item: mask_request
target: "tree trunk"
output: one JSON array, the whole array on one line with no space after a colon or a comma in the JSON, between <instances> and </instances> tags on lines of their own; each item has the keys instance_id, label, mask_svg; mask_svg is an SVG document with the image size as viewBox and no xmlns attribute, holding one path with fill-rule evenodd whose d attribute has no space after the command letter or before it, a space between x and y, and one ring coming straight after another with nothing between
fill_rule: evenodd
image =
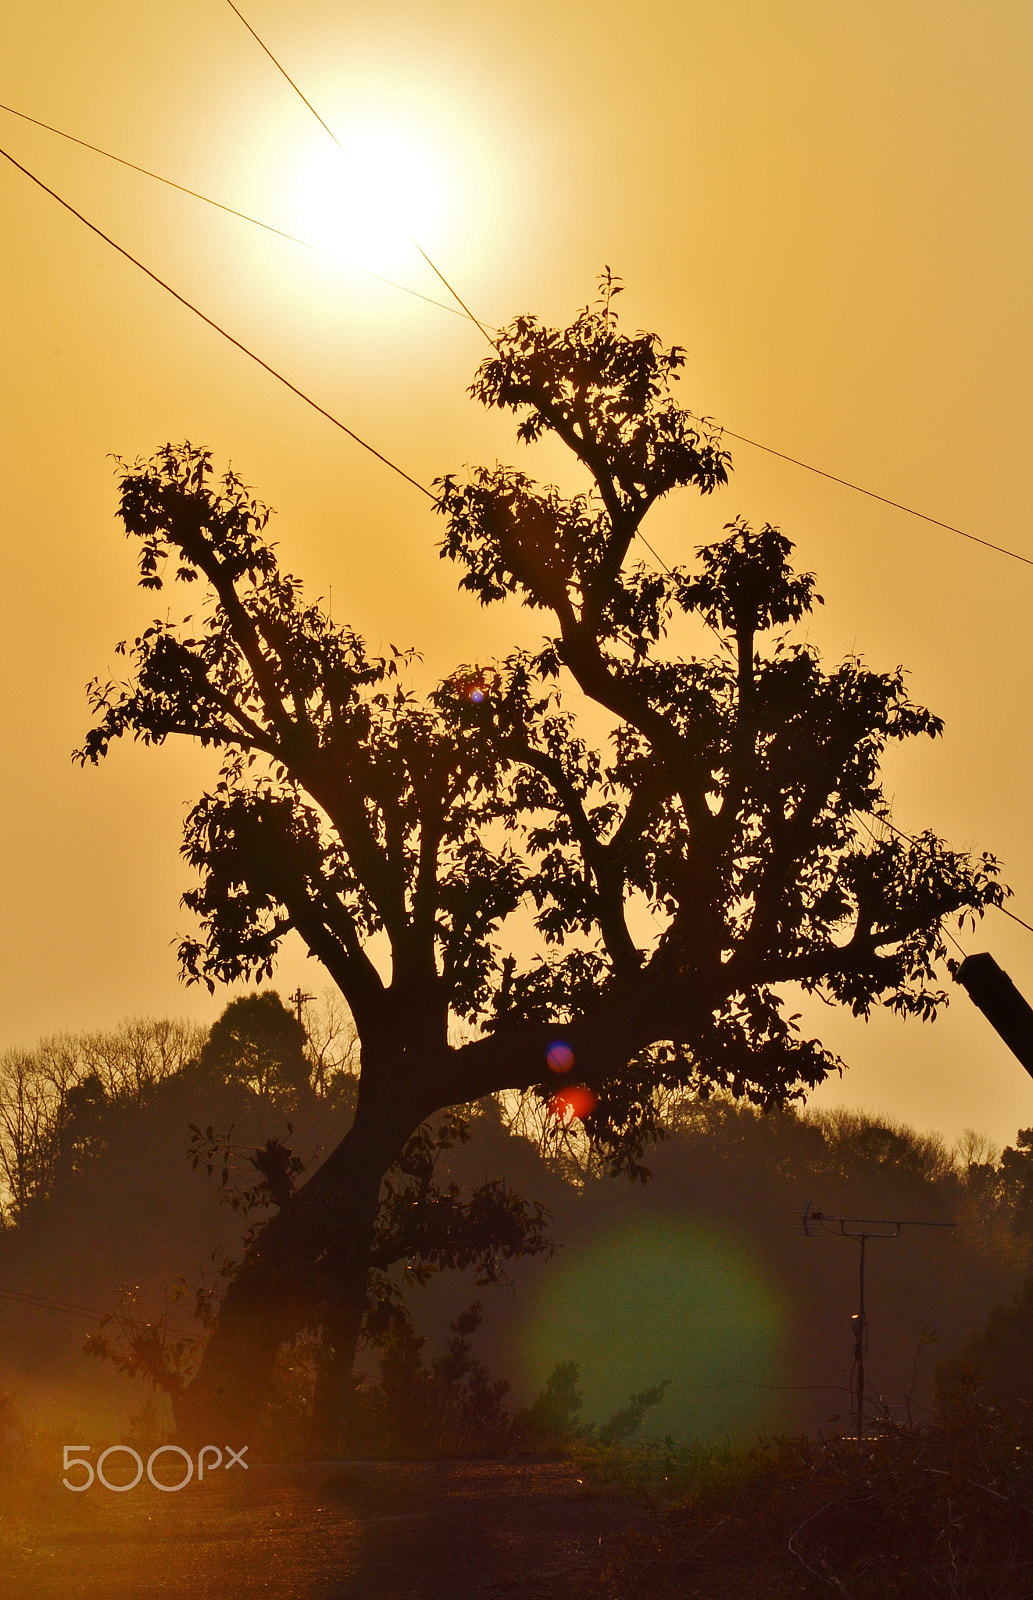
<instances>
[{"instance_id":1,"label":"tree trunk","mask_svg":"<svg viewBox=\"0 0 1033 1600\"><path fill-rule=\"evenodd\" d=\"M310 1432L310 1445L313 1455L323 1460L337 1456L346 1444L350 1414L354 1401L353 1367L365 1302L365 1285L363 1285L363 1304L349 1303L342 1296L333 1312L328 1313L323 1323L323 1347L313 1396Z\"/></svg>"},{"instance_id":2,"label":"tree trunk","mask_svg":"<svg viewBox=\"0 0 1033 1600\"><path fill-rule=\"evenodd\" d=\"M281 1345L305 1328L323 1324L328 1334L328 1371L319 1383L314 1430L319 1450L335 1444L365 1307L369 1259L382 1177L413 1129L408 1119L361 1104L353 1128L313 1177L293 1196L289 1205L270 1220L253 1241L227 1291L217 1322L192 1383L174 1402L177 1429L184 1442L239 1447L255 1438L270 1391L271 1372Z\"/></svg>"}]
</instances>

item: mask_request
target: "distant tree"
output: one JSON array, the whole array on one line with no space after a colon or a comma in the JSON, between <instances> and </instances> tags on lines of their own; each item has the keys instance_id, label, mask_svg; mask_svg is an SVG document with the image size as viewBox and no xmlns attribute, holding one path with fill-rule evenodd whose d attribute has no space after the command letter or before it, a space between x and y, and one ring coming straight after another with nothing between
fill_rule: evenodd
<instances>
[{"instance_id":1,"label":"distant tree","mask_svg":"<svg viewBox=\"0 0 1033 1600\"><path fill-rule=\"evenodd\" d=\"M972 1333L966 1342L937 1368L940 1411L948 1417L964 1411L966 1402L989 1402L1017 1419L1033 1415L1033 1376L1031 1372L1030 1351L1033 1344L1033 1275L1029 1275L1007 1305L993 1307L984 1325Z\"/></svg>"},{"instance_id":2,"label":"distant tree","mask_svg":"<svg viewBox=\"0 0 1033 1600\"><path fill-rule=\"evenodd\" d=\"M1026 1259L1026 1278L1009 1303L994 1306L984 1324L942 1363L937 1372L943 1407L948 1413L962 1403L963 1396L989 1395L994 1403L1015 1414L1033 1405L1030 1352L1033 1347L1033 1276L1030 1272L1030 1249L1033 1244L1033 1129L1019 1129L1014 1146L986 1153L991 1159L970 1162L967 1181L992 1217L1005 1219Z\"/></svg>"},{"instance_id":3,"label":"distant tree","mask_svg":"<svg viewBox=\"0 0 1033 1600\"><path fill-rule=\"evenodd\" d=\"M992 1146L988 1149L976 1147L967 1166L967 1184L973 1193L996 1218L1006 1218L1014 1234L1025 1239L1027 1247L1033 1244L1033 1129L1019 1129L1014 1146L999 1150Z\"/></svg>"},{"instance_id":4,"label":"distant tree","mask_svg":"<svg viewBox=\"0 0 1033 1600\"><path fill-rule=\"evenodd\" d=\"M12 1223L23 1219L31 1205L47 1198L60 1178L80 1168L103 1135L105 1109L141 1103L154 1088L180 1072L199 1053L206 1031L197 1025L168 1019L131 1018L112 1030L50 1036L30 1050L11 1050L0 1055L0 1219Z\"/></svg>"},{"instance_id":5,"label":"distant tree","mask_svg":"<svg viewBox=\"0 0 1033 1600\"><path fill-rule=\"evenodd\" d=\"M9 1051L0 1064L0 1175L5 1193L0 1201L0 1216L6 1224L15 1222L25 1215L34 1198L45 1190L49 1182L54 1156L54 1103L28 1052Z\"/></svg>"},{"instance_id":6,"label":"distant tree","mask_svg":"<svg viewBox=\"0 0 1033 1600\"><path fill-rule=\"evenodd\" d=\"M671 387L685 356L649 334L620 333L608 277L601 302L558 331L524 316L502 331L472 390L482 404L521 413L520 439L550 435L566 444L588 486L569 497L502 466L440 481L445 555L464 568L463 586L486 605L510 597L541 613L551 631L539 651L516 651L490 666L463 666L423 701L404 686L405 655L380 656L303 596L264 536L269 513L232 472L215 481L207 451L168 445L150 462L122 469L120 517L139 545L142 586L204 580L208 602L182 623L159 618L128 647L129 681L91 685L97 720L78 756L94 763L124 734L158 744L174 733L221 751L221 778L188 815L184 853L202 881L184 897L201 924L179 947L184 977L214 984L270 976L283 935L294 928L343 992L362 1050L356 1115L350 1133L257 1237L229 1291L197 1377L178 1408L186 1432L246 1436L278 1347L302 1327L319 1325L336 1356L337 1399L344 1395L366 1297L382 1176L426 1117L504 1090L535 1088L565 1117L577 1114L614 1169L641 1175L644 1144L661 1130L665 1093L707 1094L714 1086L766 1106L802 1095L839 1064L785 1012L785 985L797 984L864 1017L876 1003L928 1019L945 1000L935 974L946 955L944 919L1001 900L993 859L957 853L929 832L913 843L888 828L878 766L887 743L940 732L939 719L907 698L902 672L876 673L853 658L825 672L813 648L784 636L817 602L812 575L791 570L791 543L775 527L732 522L691 568L638 560L637 537L650 507L680 487L708 494L728 479L717 429L676 405ZM562 698L569 681L611 720L612 738L593 749ZM672 619L707 642L710 654L682 658L667 643ZM522 908L530 908L538 946L521 959L510 935Z\"/></svg>"},{"instance_id":7,"label":"distant tree","mask_svg":"<svg viewBox=\"0 0 1033 1600\"><path fill-rule=\"evenodd\" d=\"M311 1065L311 1083L318 1099L327 1102L347 1101L350 1107L353 1101L358 1069L358 1043L352 1018L339 992L325 991L318 1004L311 1001L302 1003L301 1014L307 1038L307 1051Z\"/></svg>"},{"instance_id":8,"label":"distant tree","mask_svg":"<svg viewBox=\"0 0 1033 1600\"><path fill-rule=\"evenodd\" d=\"M278 994L270 990L233 999L214 1023L198 1058L201 1073L227 1083L237 1082L270 1099L294 1102L310 1091L311 1065L306 1053L307 1037L303 1023L284 1006Z\"/></svg>"},{"instance_id":9,"label":"distant tree","mask_svg":"<svg viewBox=\"0 0 1033 1600\"><path fill-rule=\"evenodd\" d=\"M103 1141L102 1123L109 1101L98 1073L91 1072L69 1089L63 1099L55 1128L57 1177L59 1181L74 1176Z\"/></svg>"},{"instance_id":10,"label":"distant tree","mask_svg":"<svg viewBox=\"0 0 1033 1600\"><path fill-rule=\"evenodd\" d=\"M990 1165L994 1196L1008 1213L1015 1232L1026 1236L1033 1244L1033 1127L1017 1131L1015 1145L1004 1148L996 1166Z\"/></svg>"}]
</instances>

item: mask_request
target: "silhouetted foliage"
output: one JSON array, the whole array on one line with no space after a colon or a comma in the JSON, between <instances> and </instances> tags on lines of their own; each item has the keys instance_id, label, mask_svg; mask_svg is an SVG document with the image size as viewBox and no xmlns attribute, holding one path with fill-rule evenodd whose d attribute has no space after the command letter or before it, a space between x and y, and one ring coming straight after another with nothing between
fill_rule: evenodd
<instances>
[{"instance_id":1,"label":"silhouetted foliage","mask_svg":"<svg viewBox=\"0 0 1033 1600\"><path fill-rule=\"evenodd\" d=\"M199 1339L169 1334L169 1319L174 1307L186 1297L185 1288L166 1295L162 1312L151 1318L142 1305L139 1290L122 1290L116 1311L106 1314L84 1344L84 1353L113 1363L118 1371L130 1378L142 1377L155 1392L171 1395L180 1392L196 1362Z\"/></svg>"},{"instance_id":2,"label":"silhouetted foliage","mask_svg":"<svg viewBox=\"0 0 1033 1600\"><path fill-rule=\"evenodd\" d=\"M972 1181L979 1185L988 1200L1007 1217L1016 1234L1025 1236L1033 1246L1033 1129L1022 1129L1017 1132L1015 1146L1003 1149L999 1159L972 1164Z\"/></svg>"},{"instance_id":3,"label":"silhouetted foliage","mask_svg":"<svg viewBox=\"0 0 1033 1600\"><path fill-rule=\"evenodd\" d=\"M32 1207L46 1201L58 1184L74 1176L102 1146L110 1115L145 1102L161 1084L178 1075L197 1054L205 1038L204 1028L182 1022L136 1018L108 1032L59 1035L43 1040L31 1051L11 1050L0 1056L0 1222L22 1222Z\"/></svg>"},{"instance_id":4,"label":"silhouetted foliage","mask_svg":"<svg viewBox=\"0 0 1033 1600\"><path fill-rule=\"evenodd\" d=\"M558 331L524 316L502 331L472 390L485 405L518 412L521 440L553 434L588 475L589 489L568 497L504 466L439 481L443 549L483 604L511 595L543 613L552 632L538 651L515 651L491 666L464 666L423 701L404 686L405 654L374 655L356 634L303 600L298 580L282 571L265 533L269 514L233 472L215 479L208 451L172 446L122 472L120 517L139 546L142 585L204 581L208 606L191 619L158 619L128 646L129 681L91 685L96 721L79 754L94 763L124 734L153 744L180 734L222 753L221 778L188 815L184 853L201 880L185 897L201 927L179 945L184 977L209 984L270 975L284 933L294 928L342 989L362 1044L355 1128L266 1228L231 1288L183 1421L217 1408L244 1428L260 1372L300 1326L323 1325L347 1369L365 1303L380 1178L431 1113L509 1088L556 1094L546 1056L563 1039L585 1129L612 1168L643 1177L643 1146L661 1132L671 1094L723 1090L767 1107L801 1096L839 1064L785 1012L784 986L793 982L865 1017L876 1003L928 1019L945 1000L935 970L945 957L944 920L1001 901L992 857L969 858L925 832L914 843L888 828L878 765L888 744L941 731L937 717L908 699L901 670L877 673L853 658L826 672L813 648L784 634L817 603L813 577L790 568L791 543L777 528L735 521L689 565L662 570L637 558L636 538L651 507L678 487L711 493L729 475L718 429L676 404L671 387L684 358L651 335L619 332L609 276L601 302ZM562 699L568 676L614 723L608 746L592 748ZM712 653L679 659L666 637L675 618L694 625ZM525 958L510 947L511 918L530 904L538 943ZM387 941L390 977L370 957L372 939ZM648 931L628 919L632 902L649 910Z\"/></svg>"},{"instance_id":5,"label":"silhouetted foliage","mask_svg":"<svg viewBox=\"0 0 1033 1600\"><path fill-rule=\"evenodd\" d=\"M1029 1276L1007 1305L996 1306L991 1311L985 1325L971 1336L950 1358L937 1368L937 1377L940 1388L939 1409L948 1414L957 1406L959 1395L969 1390L982 1401L994 1405L1015 1418L1033 1407L1033 1368L1030 1361L1033 1348L1033 1276Z\"/></svg>"},{"instance_id":6,"label":"silhouetted foliage","mask_svg":"<svg viewBox=\"0 0 1033 1600\"><path fill-rule=\"evenodd\" d=\"M549 1375L543 1389L523 1415L524 1426L529 1436L546 1442L553 1446L570 1443L577 1435L582 1425L581 1418L584 1401L579 1385L579 1366L576 1360L567 1360L556 1365Z\"/></svg>"},{"instance_id":7,"label":"silhouetted foliage","mask_svg":"<svg viewBox=\"0 0 1033 1600\"><path fill-rule=\"evenodd\" d=\"M632 1593L646 1600L676 1600L704 1594L708 1600L811 1600L826 1593L861 1600L989 1600L1028 1600L1033 1576L1030 1512L1033 1495L1033 1435L1028 1418L1012 1423L971 1398L948 1422L911 1429L893 1427L859 1445L851 1439L778 1439L742 1452L721 1454L670 1448L653 1452L645 1464L632 1460L632 1480L661 1498L664 1512L652 1531L611 1542L609 1559L565 1590L569 1600L588 1595L620 1600Z\"/></svg>"},{"instance_id":8,"label":"silhouetted foliage","mask_svg":"<svg viewBox=\"0 0 1033 1600\"><path fill-rule=\"evenodd\" d=\"M583 1403L578 1385L579 1371L577 1362L560 1363L549 1376L543 1390L528 1408L514 1410L505 1404L512 1385L505 1378L492 1378L486 1365L472 1354L472 1340L482 1321L481 1303L475 1302L452 1320L444 1351L427 1362L425 1356L426 1339L406 1320L393 1324L383 1337L377 1378L358 1384L351 1406L349 1438L359 1453L380 1456L503 1455L533 1451L566 1452L577 1442L611 1445L636 1433L649 1407L658 1403L666 1387L664 1383L630 1397L628 1404L598 1428L579 1419Z\"/></svg>"},{"instance_id":9,"label":"silhouetted foliage","mask_svg":"<svg viewBox=\"0 0 1033 1600\"><path fill-rule=\"evenodd\" d=\"M257 1094L294 1106L305 1092L311 1092L311 1064L306 1055L307 1037L303 1023L286 1009L276 992L268 991L234 998L214 1024L198 1058L199 1071L223 1082L240 1082Z\"/></svg>"},{"instance_id":10,"label":"silhouetted foliage","mask_svg":"<svg viewBox=\"0 0 1033 1600\"><path fill-rule=\"evenodd\" d=\"M426 1341L416 1333L405 1300L405 1288L425 1284L441 1272L471 1268L479 1285L503 1279L507 1262L552 1252L546 1207L527 1200L500 1179L486 1179L463 1194L457 1182L439 1182L434 1169L442 1154L469 1140L471 1115L455 1108L445 1119L418 1128L385 1178L377 1219L362 1334L363 1342L384 1349L386 1392L400 1398L407 1353L419 1352ZM284 1208L306 1164L291 1149L292 1126L287 1123L285 1140L273 1136L257 1147L234 1143L232 1126L225 1134L190 1123L190 1166L217 1180L218 1197L247 1224L233 1254L213 1248L208 1269L197 1282L181 1276L158 1312L149 1315L139 1288L120 1290L117 1310L104 1316L83 1347L86 1354L112 1363L124 1376L144 1378L157 1393L180 1395L196 1369L204 1341L176 1330L187 1307L206 1332L216 1325L220 1300L269 1207ZM269 1413L261 1434L267 1448L298 1450L298 1408L308 1404L325 1353L320 1339L308 1335L296 1340L282 1353L265 1402ZM418 1448L418 1391L409 1398L408 1449ZM473 1363L466 1406L484 1400ZM480 1311L468 1327L462 1313L453 1333L466 1338L480 1321ZM440 1378L452 1369L436 1360L431 1371ZM405 1270L392 1276L391 1269L402 1262ZM444 1422L437 1416L435 1438Z\"/></svg>"},{"instance_id":11,"label":"silhouetted foliage","mask_svg":"<svg viewBox=\"0 0 1033 1600\"><path fill-rule=\"evenodd\" d=\"M746 1392L778 1401L778 1411L710 1409L708 1382L756 1375L738 1361L719 1371L648 1361L627 1371L624 1394L671 1375L672 1385L646 1425L685 1438L752 1437L763 1428L826 1430L834 1413L847 1414L851 1343L848 1319L856 1298L856 1247L803 1237L798 1220L808 1199L842 1213L956 1220L952 1231L873 1248L869 1268L869 1304L873 1335L868 1371L870 1406L901 1418L910 1392L914 1416L925 1415L933 1399L928 1347L912 1376L923 1328L936 1329L938 1357L955 1352L1019 1286L1028 1261L1028 1239L1012 1227L1012 1210L994 1175L1010 1161L975 1137L955 1156L937 1139L859 1113L759 1113L717 1095L705 1104L685 1103L675 1112L672 1136L655 1152L653 1181L631 1194L601 1179L585 1138L535 1114L536 1099L518 1125L546 1132L544 1148L510 1133L492 1101L477 1110L463 1139L429 1127L392 1180L398 1232L370 1278L363 1371L369 1371L378 1338L404 1313L430 1358L445 1349L449 1324L479 1294L486 1314L476 1339L485 1365L514 1382L513 1405L527 1407L546 1374L528 1371L519 1355L550 1282L615 1231L650 1223L715 1230L757 1265L786 1310L780 1381L793 1386L784 1393L721 1388L720 1396ZM322 1099L293 1125L241 1085L203 1088L187 1069L120 1109L109 1105L95 1157L0 1237L0 1276L5 1290L133 1315L138 1334L165 1319L170 1349L188 1332L203 1341L243 1249L244 1234L276 1205L254 1160L271 1139L309 1165L337 1135L339 1111ZM77 1396L106 1393L105 1364L83 1370L81 1325L75 1317L0 1297L0 1388L21 1391L25 1373ZM270 1415L264 1434L301 1451L322 1341L307 1334L285 1348L266 1393ZM527 1224L548 1207L556 1256L502 1256L484 1245L514 1224L476 1207L463 1266L456 1249L465 1207L481 1189L524 1203ZM448 1259L408 1254L417 1237L414 1205L436 1135L432 1166L433 1211L447 1222ZM188 1122L201 1115L213 1123L213 1184L198 1182L184 1158ZM598 1367L576 1339L548 1350L549 1362L575 1361L590 1382ZM115 1319L99 1330L126 1357L134 1352ZM618 1397L590 1408L586 1421L604 1425ZM214 1197L234 1191L242 1198L237 1211L212 1207ZM220 1186L225 1134L232 1123L226 1190ZM164 1289L181 1278L187 1293L165 1305ZM191 1344L181 1375L190 1378L201 1346ZM119 1301L119 1286L140 1286L135 1296ZM657 1314L646 1295L641 1316Z\"/></svg>"},{"instance_id":12,"label":"silhouetted foliage","mask_svg":"<svg viewBox=\"0 0 1033 1600\"><path fill-rule=\"evenodd\" d=\"M993 1307L984 1325L973 1330L969 1338L953 1350L937 1370L940 1410L949 1416L967 1393L983 1404L989 1402L1016 1417L1025 1414L1033 1404L1033 1273L1029 1273L1008 1302ZM1018 1131L1015 1146L1006 1148L997 1160L973 1165L974 1179L982 1193L984 1206L988 1201L1023 1243L1028 1271L1033 1240L1033 1128Z\"/></svg>"}]
</instances>

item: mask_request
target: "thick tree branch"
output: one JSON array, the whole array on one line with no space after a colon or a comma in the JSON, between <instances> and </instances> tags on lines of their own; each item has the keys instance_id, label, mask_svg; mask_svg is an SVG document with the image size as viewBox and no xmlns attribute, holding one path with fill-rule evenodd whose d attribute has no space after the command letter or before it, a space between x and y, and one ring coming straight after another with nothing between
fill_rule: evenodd
<instances>
[{"instance_id":1,"label":"thick tree branch","mask_svg":"<svg viewBox=\"0 0 1033 1600\"><path fill-rule=\"evenodd\" d=\"M642 965L643 953L635 946L627 926L624 909L625 878L618 850L598 838L580 797L558 761L528 745L513 749L514 757L542 774L550 784L579 844L585 866L595 879L599 926L605 948L618 976L638 970Z\"/></svg>"}]
</instances>

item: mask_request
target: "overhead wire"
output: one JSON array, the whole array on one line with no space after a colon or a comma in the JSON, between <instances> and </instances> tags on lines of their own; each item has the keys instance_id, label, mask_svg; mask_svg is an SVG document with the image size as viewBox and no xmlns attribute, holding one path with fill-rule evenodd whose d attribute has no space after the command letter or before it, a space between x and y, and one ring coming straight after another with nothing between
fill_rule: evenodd
<instances>
[{"instance_id":1,"label":"overhead wire","mask_svg":"<svg viewBox=\"0 0 1033 1600\"><path fill-rule=\"evenodd\" d=\"M35 1296L12 1290L0 1290L0 1300L5 1300L15 1304L66 1315L70 1315L103 1322L106 1318L111 1320L114 1315L76 1305L56 1298ZM185 1342L198 1344L204 1341L180 1328L166 1325L163 1330ZM117 1321L117 1313L113 1317Z\"/></svg>"},{"instance_id":2,"label":"overhead wire","mask_svg":"<svg viewBox=\"0 0 1033 1600\"><path fill-rule=\"evenodd\" d=\"M0 155L112 248L185 307L353 441L432 501L433 492L348 426L222 326L91 221L1 146ZM959 536L1032 566L1033 560L829 472L728 429L721 430L730 437ZM197 199L308 248L319 248L197 192L7 105L0 103L0 109L19 117ZM226 2L341 151L341 142L232 0ZM499 348L484 326L414 238L410 240L462 310L495 349ZM453 308L371 272L369 276L451 312ZM638 529L638 536L668 575L673 575L671 567ZM1032 934L1033 925L1005 907L996 907ZM887 827L916 846L920 843L883 817Z\"/></svg>"},{"instance_id":3,"label":"overhead wire","mask_svg":"<svg viewBox=\"0 0 1033 1600\"><path fill-rule=\"evenodd\" d=\"M278 237L346 266L350 269L458 317L464 317L467 313L364 266L346 259L310 241L288 232L192 188L176 181L6 104L0 102L0 110L38 127L62 139L100 155L104 158Z\"/></svg>"},{"instance_id":4,"label":"overhead wire","mask_svg":"<svg viewBox=\"0 0 1033 1600\"><path fill-rule=\"evenodd\" d=\"M721 426L721 432L729 437L866 496L984 547L1033 567L1033 558L970 533L960 527L948 523L839 476Z\"/></svg>"},{"instance_id":5,"label":"overhead wire","mask_svg":"<svg viewBox=\"0 0 1033 1600\"><path fill-rule=\"evenodd\" d=\"M227 4L277 69L338 147L342 148L336 135L302 91L247 19L231 0L227 0Z\"/></svg>"},{"instance_id":6,"label":"overhead wire","mask_svg":"<svg viewBox=\"0 0 1033 1600\"><path fill-rule=\"evenodd\" d=\"M487 324L479 319L412 235L407 237L456 302L453 306L355 262L348 261L333 252L154 171L21 110L0 102L0 110L94 153L282 239L347 266L351 270L456 316L470 320L497 351L498 346ZM946 531L1028 565L1033 565L1033 559L856 483L721 425L722 434ZM335 134L237 7L229 0L228 4L279 71L336 144L343 149ZM638 536L667 572L671 570L639 531Z\"/></svg>"},{"instance_id":7,"label":"overhead wire","mask_svg":"<svg viewBox=\"0 0 1033 1600\"><path fill-rule=\"evenodd\" d=\"M1002 905L995 908L1033 934L1033 925L1032 925L1004 906Z\"/></svg>"},{"instance_id":8,"label":"overhead wire","mask_svg":"<svg viewBox=\"0 0 1033 1600\"><path fill-rule=\"evenodd\" d=\"M720 431L729 437L782 459L799 467L959 536L1033 567L1033 559L922 512L902 503L756 441L722 426ZM343 154L347 154L339 138L273 52L232 0L225 1L282 76ZM413 236L407 237L463 311L478 328L492 347L498 350L497 342Z\"/></svg>"},{"instance_id":9,"label":"overhead wire","mask_svg":"<svg viewBox=\"0 0 1033 1600\"><path fill-rule=\"evenodd\" d=\"M175 289L165 280L102 230L4 149L0 146L0 155L101 239L185 307L366 451L432 501L436 499L431 491L390 458L371 444L221 325Z\"/></svg>"},{"instance_id":10,"label":"overhead wire","mask_svg":"<svg viewBox=\"0 0 1033 1600\"><path fill-rule=\"evenodd\" d=\"M278 71L312 114L347 160L347 153L340 139L300 88L277 57L232 0L225 1ZM407 233L407 238L461 308L463 313L474 323L493 348L499 348L485 326L476 316L442 272L411 234Z\"/></svg>"},{"instance_id":11,"label":"overhead wire","mask_svg":"<svg viewBox=\"0 0 1033 1600\"><path fill-rule=\"evenodd\" d=\"M333 141L342 154L347 154L339 138L262 38L232 0L225 1L279 72ZM482 333L492 347L498 349L497 343L488 332L486 326L475 314L413 236L408 234L409 240L456 301L461 310ZM639 538L654 557L669 575L673 575L670 567L642 534L640 530L636 530Z\"/></svg>"}]
</instances>

